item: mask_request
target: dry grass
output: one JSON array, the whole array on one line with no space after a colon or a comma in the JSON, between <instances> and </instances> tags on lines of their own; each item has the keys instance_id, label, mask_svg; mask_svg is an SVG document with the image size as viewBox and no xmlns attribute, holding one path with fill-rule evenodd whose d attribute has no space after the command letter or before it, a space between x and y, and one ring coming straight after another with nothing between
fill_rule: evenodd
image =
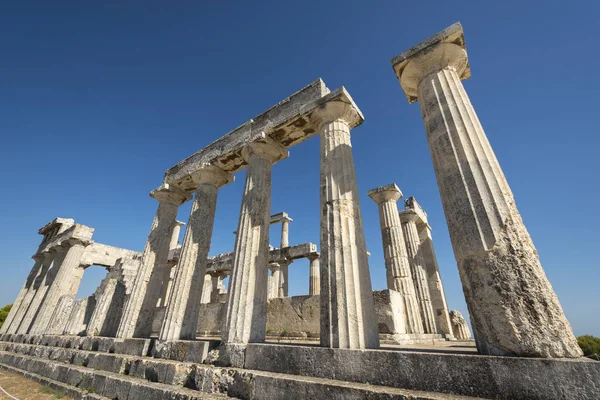
<instances>
[{"instance_id":1,"label":"dry grass","mask_svg":"<svg viewBox=\"0 0 600 400\"><path fill-rule=\"evenodd\" d=\"M58 399L65 400L69 400L70 398L58 391L18 375L1 370L0 373L0 386L11 395L21 400L54 400ZM6 394L0 391L0 399L11 399Z\"/></svg>"}]
</instances>

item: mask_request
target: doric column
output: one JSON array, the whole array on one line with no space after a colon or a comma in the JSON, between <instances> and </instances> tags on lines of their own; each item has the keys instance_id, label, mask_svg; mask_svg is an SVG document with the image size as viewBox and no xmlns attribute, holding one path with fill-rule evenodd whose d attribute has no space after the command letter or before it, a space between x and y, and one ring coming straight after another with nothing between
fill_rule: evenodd
<instances>
[{"instance_id":1,"label":"doric column","mask_svg":"<svg viewBox=\"0 0 600 400\"><path fill-rule=\"evenodd\" d=\"M212 286L210 294L210 303L218 303L219 301L220 290L222 286L222 282L224 277L222 273L213 273L211 276L211 286Z\"/></svg>"},{"instance_id":2,"label":"doric column","mask_svg":"<svg viewBox=\"0 0 600 400\"><path fill-rule=\"evenodd\" d=\"M396 184L389 184L369 191L368 195L378 205L386 271L388 289L400 292L404 305L404 321L407 333L419 334L424 333L419 304L411 271L411 266L408 258L402 226L398 212L397 201L403 196Z\"/></svg>"},{"instance_id":3,"label":"doric column","mask_svg":"<svg viewBox=\"0 0 600 400\"><path fill-rule=\"evenodd\" d=\"M226 318L222 335L223 342L241 344L264 341L266 330L266 312L268 276L267 267L268 260L271 193L271 176L272 164L288 156L287 149L265 136L261 142L254 142L246 146L242 151L242 155L248 164L246 179L234 251L227 303Z\"/></svg>"},{"instance_id":4,"label":"doric column","mask_svg":"<svg viewBox=\"0 0 600 400\"><path fill-rule=\"evenodd\" d=\"M399 214L409 262L419 306L424 333L434 334L438 332L437 323L431 302L429 287L425 265L420 247L420 241L416 224L418 217L414 211L410 210L403 210Z\"/></svg>"},{"instance_id":5,"label":"doric column","mask_svg":"<svg viewBox=\"0 0 600 400\"><path fill-rule=\"evenodd\" d=\"M284 217L281 222L282 223L281 230L281 239L280 248L284 248L289 246L289 223L293 220L290 218Z\"/></svg>"},{"instance_id":6,"label":"doric column","mask_svg":"<svg viewBox=\"0 0 600 400\"><path fill-rule=\"evenodd\" d=\"M449 313L452 325L452 328L455 334L457 340L471 340L471 334L468 325L466 321L460 312L456 310L451 310Z\"/></svg>"},{"instance_id":7,"label":"doric column","mask_svg":"<svg viewBox=\"0 0 600 400\"><path fill-rule=\"evenodd\" d=\"M48 290L32 327L29 333L35 334L52 333L61 332L48 332L49 323L55 313L64 311L69 304L68 298L74 299L83 273L81 266L81 259L86 246L92 242L73 238L63 242L62 246L66 248L66 253L53 281ZM63 296L67 296L62 300Z\"/></svg>"},{"instance_id":8,"label":"doric column","mask_svg":"<svg viewBox=\"0 0 600 400\"><path fill-rule=\"evenodd\" d=\"M211 240L215 214L218 189L222 186L233 181L233 176L210 164L206 164L190 177L198 185L195 192L195 196L187 226L172 288L159 338L162 340L195 339L198 324L199 310L206 273L206 266Z\"/></svg>"},{"instance_id":9,"label":"doric column","mask_svg":"<svg viewBox=\"0 0 600 400\"><path fill-rule=\"evenodd\" d=\"M291 264L292 260L286 260L284 261L282 260L278 263L280 264L281 274L281 281L279 286L281 287L282 291L282 296L278 296L281 297L285 297L289 296L289 265Z\"/></svg>"},{"instance_id":10,"label":"doric column","mask_svg":"<svg viewBox=\"0 0 600 400\"><path fill-rule=\"evenodd\" d=\"M47 292L53 281L65 255L65 248L61 246L56 246L45 253L42 267L33 284L33 292L31 292L31 297L25 313L18 326L15 324L9 328L8 333L13 333L24 334L29 333L31 327L39 314L40 309Z\"/></svg>"},{"instance_id":11,"label":"doric column","mask_svg":"<svg viewBox=\"0 0 600 400\"><path fill-rule=\"evenodd\" d=\"M377 348L379 344L378 329L375 317L371 283L353 159L351 148L350 129L363 121L359 109L351 102L333 101L324 104L311 115L320 136L320 192L321 220L320 233L321 239L321 300L320 339L322 347L343 348Z\"/></svg>"},{"instance_id":12,"label":"doric column","mask_svg":"<svg viewBox=\"0 0 600 400\"><path fill-rule=\"evenodd\" d=\"M9 333L15 333L10 330L12 324L14 330L14 325L18 326L25 313L30 300L30 296L28 300L28 293L33 293L33 284L41 269L44 261L44 256L41 252L32 257L35 262L26 280L18 294L18 295L0 330L0 334Z\"/></svg>"},{"instance_id":13,"label":"doric column","mask_svg":"<svg viewBox=\"0 0 600 400\"><path fill-rule=\"evenodd\" d=\"M405 208L414 210L420 218L416 222L419 236L421 253L425 264L432 306L437 320L437 325L441 333L446 334L448 338L453 338L452 326L450 320L446 299L433 244L431 233L431 228L428 222L426 213L416 201L413 196L405 201Z\"/></svg>"},{"instance_id":14,"label":"doric column","mask_svg":"<svg viewBox=\"0 0 600 400\"><path fill-rule=\"evenodd\" d=\"M309 271L309 295L320 295L320 272L319 253L315 253L308 256L310 264Z\"/></svg>"},{"instance_id":15,"label":"doric column","mask_svg":"<svg viewBox=\"0 0 600 400\"><path fill-rule=\"evenodd\" d=\"M541 266L537 252L517 210L513 195L461 81L470 77L462 27L457 23L417 46L395 58L392 62L400 82L410 102L418 100L420 105L446 219L479 351L484 354L541 357L580 357L582 353L557 298Z\"/></svg>"},{"instance_id":16,"label":"doric column","mask_svg":"<svg viewBox=\"0 0 600 400\"><path fill-rule=\"evenodd\" d=\"M101 292L96 291L97 296L96 300L96 304L86 327L86 336L96 336L101 335L112 301L118 285L118 276L114 274L110 273L101 284L103 288Z\"/></svg>"},{"instance_id":17,"label":"doric column","mask_svg":"<svg viewBox=\"0 0 600 400\"><path fill-rule=\"evenodd\" d=\"M284 297L284 291L282 286L283 282L281 267L280 263L270 263L269 266L272 272L272 289L271 287L272 298L280 298Z\"/></svg>"},{"instance_id":18,"label":"doric column","mask_svg":"<svg viewBox=\"0 0 600 400\"><path fill-rule=\"evenodd\" d=\"M206 274L203 281L202 294L201 292L200 304L205 304L210 303L210 301L212 294L212 286L213 288L212 280L212 276L208 274Z\"/></svg>"},{"instance_id":19,"label":"doric column","mask_svg":"<svg viewBox=\"0 0 600 400\"><path fill-rule=\"evenodd\" d=\"M156 199L159 203L143 253L141 263L136 275L131 292L125 305L116 336L121 338L146 337L150 335L155 311L162 285L167 284L170 271L167 263L172 232L176 225L175 220L179 206L190 199L190 195L180 189L167 184L163 185L151 192L150 196Z\"/></svg>"}]
</instances>

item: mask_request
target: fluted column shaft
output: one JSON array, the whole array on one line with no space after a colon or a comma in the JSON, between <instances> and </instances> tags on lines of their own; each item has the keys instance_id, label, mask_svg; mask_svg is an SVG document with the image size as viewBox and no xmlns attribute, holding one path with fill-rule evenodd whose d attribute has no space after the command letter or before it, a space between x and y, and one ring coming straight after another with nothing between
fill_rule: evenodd
<instances>
[{"instance_id":1,"label":"fluted column shaft","mask_svg":"<svg viewBox=\"0 0 600 400\"><path fill-rule=\"evenodd\" d=\"M0 329L0 334L9 333L14 333L14 326L18 326L25 314L30 300L29 292L33 294L33 284L43 265L44 257L42 254L37 254L33 257L35 262L15 301L2 326Z\"/></svg>"},{"instance_id":2,"label":"fluted column shaft","mask_svg":"<svg viewBox=\"0 0 600 400\"><path fill-rule=\"evenodd\" d=\"M175 225L174 225L169 247L170 250L176 249L177 247L180 234L181 226L185 224L184 223L179 221L175 221Z\"/></svg>"},{"instance_id":3,"label":"fluted column shaft","mask_svg":"<svg viewBox=\"0 0 600 400\"><path fill-rule=\"evenodd\" d=\"M24 334L29 333L38 315L49 288L52 284L59 268L65 255L65 249L61 246L57 246L50 251L49 255L45 258L41 269L33 284L33 292L25 314L18 326L11 327L8 333L13 333Z\"/></svg>"},{"instance_id":4,"label":"fluted column shaft","mask_svg":"<svg viewBox=\"0 0 600 400\"><path fill-rule=\"evenodd\" d=\"M74 298L82 276L79 272L81 260L84 251L87 244L81 241L74 240L64 245L69 246L65 256L44 299L39 312L29 333L36 334L48 333L47 328L52 317L57 310L63 310L63 308L68 302L61 302L62 296L67 295ZM75 286L75 293L72 292Z\"/></svg>"},{"instance_id":5,"label":"fluted column shaft","mask_svg":"<svg viewBox=\"0 0 600 400\"><path fill-rule=\"evenodd\" d=\"M280 278L281 279L279 287L281 288L282 293L283 294L278 297L285 297L289 296L289 266L291 262L292 261L287 261L283 262L279 262L281 271Z\"/></svg>"},{"instance_id":6,"label":"fluted column shaft","mask_svg":"<svg viewBox=\"0 0 600 400\"><path fill-rule=\"evenodd\" d=\"M280 248L284 248L289 246L289 221L285 219L282 222L281 235L281 239Z\"/></svg>"},{"instance_id":7,"label":"fluted column shaft","mask_svg":"<svg viewBox=\"0 0 600 400\"><path fill-rule=\"evenodd\" d=\"M242 154L248 164L246 179L236 239L227 301L226 316L222 337L224 343L244 344L250 342L263 342L266 334L266 308L267 300L269 236L271 196L271 172L273 163L287 156L287 152L283 147L269 139L264 143L252 143L243 149Z\"/></svg>"},{"instance_id":8,"label":"fluted column shaft","mask_svg":"<svg viewBox=\"0 0 600 400\"><path fill-rule=\"evenodd\" d=\"M140 266L136 275L131 292L125 305L123 314L115 337L123 338L140 337L149 337L156 308L162 285L168 285L170 271L167 263L170 244L173 230L176 224L175 220L179 206L184 202L189 199L189 195L175 188L164 185L150 193L159 203L143 253Z\"/></svg>"},{"instance_id":9,"label":"fluted column shaft","mask_svg":"<svg viewBox=\"0 0 600 400\"><path fill-rule=\"evenodd\" d=\"M406 247L404 234L398 212L397 200L401 198L402 194L395 184L393 184L369 191L369 195L378 205L386 271L388 289L396 291L401 295L404 307L404 322L406 333L413 334L420 334L424 332L419 303L416 292Z\"/></svg>"},{"instance_id":10,"label":"fluted column shaft","mask_svg":"<svg viewBox=\"0 0 600 400\"><path fill-rule=\"evenodd\" d=\"M320 295L320 275L319 256L312 256L308 258L310 263L309 272L309 295Z\"/></svg>"},{"instance_id":11,"label":"fluted column shaft","mask_svg":"<svg viewBox=\"0 0 600 400\"><path fill-rule=\"evenodd\" d=\"M284 297L284 294L282 284L283 283L281 267L279 264L269 264L272 272L272 283L273 285L272 294L274 298L280 298Z\"/></svg>"},{"instance_id":12,"label":"fluted column shaft","mask_svg":"<svg viewBox=\"0 0 600 400\"><path fill-rule=\"evenodd\" d=\"M111 276L105 286L104 289L100 295L96 300L96 304L86 328L86 336L95 336L100 335L108 313L118 282L117 276Z\"/></svg>"},{"instance_id":13,"label":"fluted column shaft","mask_svg":"<svg viewBox=\"0 0 600 400\"><path fill-rule=\"evenodd\" d=\"M432 306L437 320L437 325L442 334L453 335L453 332L444 290L440 274L431 234L431 228L426 224L417 224L419 235L421 252L425 264Z\"/></svg>"},{"instance_id":14,"label":"fluted column shaft","mask_svg":"<svg viewBox=\"0 0 600 400\"><path fill-rule=\"evenodd\" d=\"M468 61L460 26L456 24L446 32L460 39L445 43L440 39L428 42L426 48L410 54L398 72L400 82L407 93L418 98L451 239L479 351L484 354L542 357L578 357L582 354L558 300L541 266L537 252L517 210L512 193L473 107L460 80L469 77Z\"/></svg>"},{"instance_id":15,"label":"fluted column shaft","mask_svg":"<svg viewBox=\"0 0 600 400\"><path fill-rule=\"evenodd\" d=\"M218 168L211 165L204 165L194 177L198 184L187 227L185 234L172 288L159 338L162 340L195 339L197 330L200 306L205 282L207 257L209 252L215 216L218 188L234 179L231 176Z\"/></svg>"},{"instance_id":16,"label":"fluted column shaft","mask_svg":"<svg viewBox=\"0 0 600 400\"><path fill-rule=\"evenodd\" d=\"M211 286L212 286L210 294L210 303L218 303L219 301L220 289L221 283L222 285L223 276L218 274L213 274L211 277Z\"/></svg>"},{"instance_id":17,"label":"fluted column shaft","mask_svg":"<svg viewBox=\"0 0 600 400\"><path fill-rule=\"evenodd\" d=\"M407 253L419 306L424 333L434 334L438 332L437 328L435 315L432 307L426 270L420 247L420 242L416 222L416 216L413 212L407 211L400 212L400 217Z\"/></svg>"},{"instance_id":18,"label":"fluted column shaft","mask_svg":"<svg viewBox=\"0 0 600 400\"><path fill-rule=\"evenodd\" d=\"M350 121L358 119L356 109L345 102L334 101L324 105L313 118L318 118L320 138L320 186L321 224L320 228L321 244L321 315L320 342L322 347L343 348L377 348L379 344L378 330L375 318L371 283L354 166L350 137Z\"/></svg>"}]
</instances>

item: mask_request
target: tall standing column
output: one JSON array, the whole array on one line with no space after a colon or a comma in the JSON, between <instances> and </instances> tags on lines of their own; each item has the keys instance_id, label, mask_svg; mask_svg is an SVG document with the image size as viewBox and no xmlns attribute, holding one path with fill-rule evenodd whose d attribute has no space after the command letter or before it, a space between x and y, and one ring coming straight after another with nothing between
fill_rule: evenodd
<instances>
[{"instance_id":1,"label":"tall standing column","mask_svg":"<svg viewBox=\"0 0 600 400\"><path fill-rule=\"evenodd\" d=\"M369 191L368 195L378 205L386 271L388 289L396 291L402 296L405 314L404 319L407 334L420 334L424 332L419 304L415 290L415 285L411 272L411 267L407 253L403 231L398 211L397 202L402 196L400 189L394 184L389 184Z\"/></svg>"},{"instance_id":2,"label":"tall standing column","mask_svg":"<svg viewBox=\"0 0 600 400\"><path fill-rule=\"evenodd\" d=\"M242 151L242 155L248 164L246 179L234 251L227 303L225 323L221 338L225 344L241 344L264 341L266 330L266 313L268 276L267 267L268 260L271 194L271 176L272 164L288 156L287 149L265 136L262 141L249 144Z\"/></svg>"},{"instance_id":3,"label":"tall standing column","mask_svg":"<svg viewBox=\"0 0 600 400\"><path fill-rule=\"evenodd\" d=\"M292 220L292 219L288 217L284 217L281 222L282 223L281 230L281 239L280 248L284 248L289 246L289 224Z\"/></svg>"},{"instance_id":4,"label":"tall standing column","mask_svg":"<svg viewBox=\"0 0 600 400\"><path fill-rule=\"evenodd\" d=\"M319 258L319 254L315 253L308 256L310 264L309 271L309 295L320 295L320 275Z\"/></svg>"},{"instance_id":5,"label":"tall standing column","mask_svg":"<svg viewBox=\"0 0 600 400\"><path fill-rule=\"evenodd\" d=\"M317 125L320 136L320 185L321 225L320 229L321 241L321 297L320 342L323 347L360 349L379 347L378 327L376 322L366 246L360 208L353 158L351 148L350 129L363 121L362 115L345 92L347 101L330 101L322 106L311 115Z\"/></svg>"},{"instance_id":6,"label":"tall standing column","mask_svg":"<svg viewBox=\"0 0 600 400\"><path fill-rule=\"evenodd\" d=\"M9 333L11 325L18 325L22 319L27 309L28 302L25 302L28 297L28 293L33 292L33 284L42 267L44 260L43 254L39 253L32 257L35 262L28 276L10 310L0 330L0 334Z\"/></svg>"},{"instance_id":7,"label":"tall standing column","mask_svg":"<svg viewBox=\"0 0 600 400\"><path fill-rule=\"evenodd\" d=\"M48 290L32 327L29 333L36 334L40 334L47 333L47 328L52 317L58 309L63 309L63 302L59 303L61 299L64 295L71 295L73 286L78 287L82 275L79 271L82 256L86 246L91 242L73 238L62 243L67 250L64 258L51 285ZM76 290L72 297L76 295Z\"/></svg>"},{"instance_id":8,"label":"tall standing column","mask_svg":"<svg viewBox=\"0 0 600 400\"><path fill-rule=\"evenodd\" d=\"M14 328L11 326L8 333L13 333L24 334L29 333L38 315L49 288L52 284L59 268L65 255L65 248L59 245L50 249L45 258L40 272L36 278L33 285L33 292L26 311L18 326L15 323Z\"/></svg>"},{"instance_id":9,"label":"tall standing column","mask_svg":"<svg viewBox=\"0 0 600 400\"><path fill-rule=\"evenodd\" d=\"M271 292L273 298L280 298L284 297L284 294L282 285L283 283L281 267L279 263L270 263L269 266L272 272L272 285Z\"/></svg>"},{"instance_id":10,"label":"tall standing column","mask_svg":"<svg viewBox=\"0 0 600 400\"><path fill-rule=\"evenodd\" d=\"M220 273L213 273L211 276L211 280L212 288L210 298L210 303L218 303L219 301L220 290L222 285L222 283L224 276Z\"/></svg>"},{"instance_id":11,"label":"tall standing column","mask_svg":"<svg viewBox=\"0 0 600 400\"><path fill-rule=\"evenodd\" d=\"M160 340L195 339L202 295L205 279L207 258L209 253L215 214L218 189L222 186L233 181L233 176L210 164L205 164L191 177L197 185L195 196L183 242L175 277L160 335Z\"/></svg>"},{"instance_id":12,"label":"tall standing column","mask_svg":"<svg viewBox=\"0 0 600 400\"><path fill-rule=\"evenodd\" d=\"M420 249L425 265L431 301L432 305L440 332L446 334L448 338L453 338L453 332L446 300L443 285L440 274L431 234L431 228L428 222L426 213L416 201L413 196L405 201L405 208L415 211L419 217L416 223L420 242Z\"/></svg>"},{"instance_id":13,"label":"tall standing column","mask_svg":"<svg viewBox=\"0 0 600 400\"><path fill-rule=\"evenodd\" d=\"M186 201L190 199L190 195L179 189L164 183L162 186L151 192L150 196L156 199L159 203L145 247L142 255L141 264L138 270L117 331L116 337L122 338L141 337L146 337L150 335L155 311L162 285L167 285L170 271L167 264L170 244L175 223L178 207Z\"/></svg>"},{"instance_id":14,"label":"tall standing column","mask_svg":"<svg viewBox=\"0 0 600 400\"><path fill-rule=\"evenodd\" d=\"M414 211L410 210L404 210L399 213L401 223L407 252L420 311L424 332L431 334L438 332L437 323L433 309L430 295L426 269L420 246L420 241L416 224L418 217Z\"/></svg>"},{"instance_id":15,"label":"tall standing column","mask_svg":"<svg viewBox=\"0 0 600 400\"><path fill-rule=\"evenodd\" d=\"M279 297L285 297L289 296L289 266L292 261L291 260L287 260L283 261L283 260L279 262L281 273L280 278L281 280L279 285L281 289L282 293Z\"/></svg>"},{"instance_id":16,"label":"tall standing column","mask_svg":"<svg viewBox=\"0 0 600 400\"><path fill-rule=\"evenodd\" d=\"M457 23L391 61L398 78L410 102L419 101L443 206L479 351L484 354L541 357L580 357L582 353L557 298L541 266L537 252L517 210L513 195L461 81L470 77L462 27Z\"/></svg>"},{"instance_id":17,"label":"tall standing column","mask_svg":"<svg viewBox=\"0 0 600 400\"><path fill-rule=\"evenodd\" d=\"M180 234L181 226L185 225L185 223L180 221L175 220L177 221L174 221L174 225L172 234L169 246L169 249L172 250L177 248Z\"/></svg>"}]
</instances>

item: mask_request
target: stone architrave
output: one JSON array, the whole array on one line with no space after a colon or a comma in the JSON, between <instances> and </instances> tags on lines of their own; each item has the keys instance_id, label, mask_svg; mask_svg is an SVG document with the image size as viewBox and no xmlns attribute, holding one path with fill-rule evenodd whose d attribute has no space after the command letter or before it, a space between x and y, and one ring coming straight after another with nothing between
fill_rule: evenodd
<instances>
[{"instance_id":1,"label":"stone architrave","mask_svg":"<svg viewBox=\"0 0 600 400\"><path fill-rule=\"evenodd\" d=\"M209 252L215 215L218 190L222 186L233 181L233 176L210 164L206 164L190 177L198 184L192 206L172 287L164 319L159 337L162 340L195 339L201 301L205 281L207 257Z\"/></svg>"},{"instance_id":2,"label":"stone architrave","mask_svg":"<svg viewBox=\"0 0 600 400\"><path fill-rule=\"evenodd\" d=\"M362 115L347 93L347 98L351 102L335 101L327 102L313 112L311 119L318 127L317 131L320 135L320 197L321 219L320 229L321 243L321 258L320 262L321 274L321 317L320 344L324 347L358 349L379 347L378 330L374 311L372 289L354 165L351 147L350 129L362 123L363 119Z\"/></svg>"},{"instance_id":3,"label":"stone architrave","mask_svg":"<svg viewBox=\"0 0 600 400\"><path fill-rule=\"evenodd\" d=\"M248 164L246 179L237 232L231 273L229 283L225 321L222 337L223 344L245 344L249 342L263 342L266 334L266 310L267 298L269 238L271 194L271 177L272 165L288 156L288 150L265 135L260 142L252 142L242 149L242 155Z\"/></svg>"},{"instance_id":4,"label":"stone architrave","mask_svg":"<svg viewBox=\"0 0 600 400\"><path fill-rule=\"evenodd\" d=\"M309 295L320 295L320 274L319 257L319 253L315 253L308 256L307 257L310 263L309 272Z\"/></svg>"},{"instance_id":5,"label":"stone architrave","mask_svg":"<svg viewBox=\"0 0 600 400\"><path fill-rule=\"evenodd\" d=\"M413 197L409 197L405 202L405 208L414 210L420 218L416 221L420 242L420 248L423 259L425 263L431 301L434 312L436 316L439 330L449 338L451 339L453 334L444 289L439 270L431 233L431 228L428 222L426 213Z\"/></svg>"},{"instance_id":6,"label":"stone architrave","mask_svg":"<svg viewBox=\"0 0 600 400\"><path fill-rule=\"evenodd\" d=\"M409 102L419 101L445 215L479 351L483 354L540 357L580 357L582 353L556 295L543 270L537 252L518 211L510 188L461 81L470 77L470 72L462 27L457 23L393 59L392 65Z\"/></svg>"},{"instance_id":7,"label":"stone architrave","mask_svg":"<svg viewBox=\"0 0 600 400\"><path fill-rule=\"evenodd\" d=\"M402 196L400 189L394 184L390 184L368 191L369 197L378 205L386 271L388 289L396 291L401 295L404 308L404 325L408 334L420 334L424 333L419 304L415 290L415 285L411 272L411 264L408 257L401 223L398 211L397 202Z\"/></svg>"},{"instance_id":8,"label":"stone architrave","mask_svg":"<svg viewBox=\"0 0 600 400\"><path fill-rule=\"evenodd\" d=\"M416 224L418 216L413 210L404 210L399 213L409 262L419 306L424 333L432 334L438 333L437 320L433 311L429 289L429 286L425 264L420 246L420 241Z\"/></svg>"},{"instance_id":9,"label":"stone architrave","mask_svg":"<svg viewBox=\"0 0 600 400\"><path fill-rule=\"evenodd\" d=\"M64 258L58 269L52 283L48 289L39 311L31 328L29 333L33 334L54 333L62 333L64 326L59 329L55 329L51 332L48 331L49 324L53 316L62 313L68 312L69 300L73 301L83 274L83 269L81 266L81 260L86 246L92 243L90 239L84 239L70 238L61 244L66 249Z\"/></svg>"},{"instance_id":10,"label":"stone architrave","mask_svg":"<svg viewBox=\"0 0 600 400\"><path fill-rule=\"evenodd\" d=\"M167 263L171 238L173 230L177 224L175 220L179 206L192 197L188 193L167 184L163 185L151 192L150 196L156 199L159 203L142 256L141 264L139 268L130 294L125 305L123 314L116 334L118 338L148 337L151 333L154 314L162 286L168 284L170 270Z\"/></svg>"},{"instance_id":11,"label":"stone architrave","mask_svg":"<svg viewBox=\"0 0 600 400\"><path fill-rule=\"evenodd\" d=\"M449 317L451 321L453 331L457 340L471 340L471 334L468 325L466 321L460 312L456 310L451 310L449 313Z\"/></svg>"},{"instance_id":12,"label":"stone architrave","mask_svg":"<svg viewBox=\"0 0 600 400\"><path fill-rule=\"evenodd\" d=\"M10 310L0 330L0 334L9 333L14 333L15 326L18 326L24 316L31 297L29 293L33 294L34 292L33 285L44 263L44 254L37 254L32 257L35 262L28 276Z\"/></svg>"},{"instance_id":13,"label":"stone architrave","mask_svg":"<svg viewBox=\"0 0 600 400\"><path fill-rule=\"evenodd\" d=\"M53 281L65 255L65 248L61 246L54 246L45 256L41 271L36 278L34 282L32 296L25 313L18 326L14 324L14 332L12 325L7 333L27 334L33 326L39 313L47 292Z\"/></svg>"}]
</instances>

